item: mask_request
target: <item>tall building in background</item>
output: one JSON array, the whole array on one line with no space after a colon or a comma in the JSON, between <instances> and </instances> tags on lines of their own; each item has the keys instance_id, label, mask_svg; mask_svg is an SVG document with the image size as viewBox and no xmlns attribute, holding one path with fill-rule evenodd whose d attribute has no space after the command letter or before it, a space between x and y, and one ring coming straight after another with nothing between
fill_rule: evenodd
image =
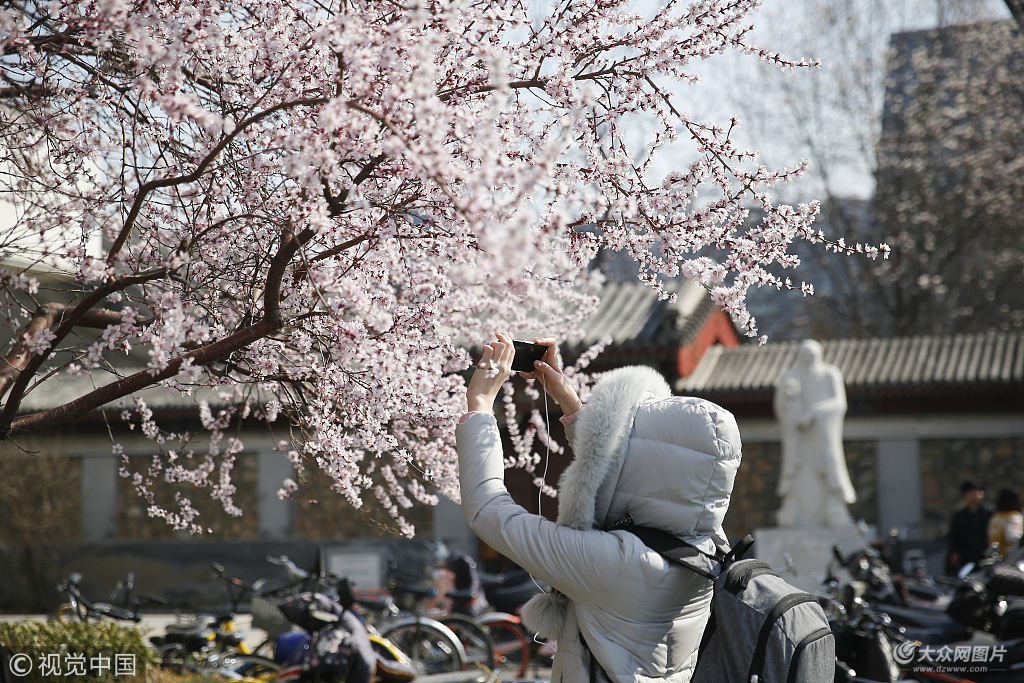
<instances>
[{"instance_id":1,"label":"tall building in background","mask_svg":"<svg viewBox=\"0 0 1024 683\"><path fill-rule=\"evenodd\" d=\"M1024 330L1024 128L1020 114L1024 107L1024 34L1013 20L899 33L891 36L881 126L875 151L876 191L872 201L845 200L823 203L817 224L829 238L844 237L847 243L890 244L893 253L886 261L831 253L823 255L820 246L800 244L795 249L805 262L793 278L813 282L816 292L812 298L754 291L751 308L764 331L774 340L791 340L811 336L819 338L880 337Z\"/></svg>"},{"instance_id":2,"label":"tall building in background","mask_svg":"<svg viewBox=\"0 0 1024 683\"><path fill-rule=\"evenodd\" d=\"M894 251L888 262L880 267L876 296L891 335L1019 330L1024 324L1024 135L1020 113L1024 104L1024 36L1014 21L1004 21L897 34L892 37L881 134L877 154L875 220Z\"/></svg>"}]
</instances>

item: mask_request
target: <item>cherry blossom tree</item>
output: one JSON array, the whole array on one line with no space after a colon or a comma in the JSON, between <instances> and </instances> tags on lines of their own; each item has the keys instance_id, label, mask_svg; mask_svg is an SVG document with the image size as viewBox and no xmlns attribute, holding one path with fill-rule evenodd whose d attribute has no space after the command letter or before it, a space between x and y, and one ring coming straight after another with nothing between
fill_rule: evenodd
<instances>
[{"instance_id":1,"label":"cherry blossom tree","mask_svg":"<svg viewBox=\"0 0 1024 683\"><path fill-rule=\"evenodd\" d=\"M320 469L355 507L371 501L411 534L403 509L457 496L452 426L463 408L468 349L501 328L523 336L572 336L593 308L591 261L600 248L630 252L650 286L680 275L698 280L751 336L758 334L743 301L750 286L793 287L767 271L769 265L797 266L790 243L818 238L811 226L817 205L778 205L768 190L802 169L768 169L730 137L734 126L696 121L687 114L681 93L697 62L732 49L787 69L801 65L750 42L755 0L666 1L641 14L619 0L532 5L515 0L386 2L297 0L6 0L0 9L0 196L15 208L15 223L0 236L0 252L9 263L0 283L4 320L15 332L0 371L0 440L58 426L90 411L112 410L154 442L160 453L147 471L122 470L150 501L155 480L183 485L177 509L149 508L178 528L201 529L188 496L203 488L235 514L230 467L244 445L235 427L242 421L287 424L279 449L299 467ZM141 392L155 387L193 400L206 437L162 428ZM89 376L92 388L70 402L29 411L21 408L46 378ZM663 146L682 141L690 151L661 178L650 171ZM653 133L639 145L626 133L641 118ZM742 227L752 205L764 214L757 226ZM124 354L145 359L140 367L125 367Z\"/></svg>"}]
</instances>

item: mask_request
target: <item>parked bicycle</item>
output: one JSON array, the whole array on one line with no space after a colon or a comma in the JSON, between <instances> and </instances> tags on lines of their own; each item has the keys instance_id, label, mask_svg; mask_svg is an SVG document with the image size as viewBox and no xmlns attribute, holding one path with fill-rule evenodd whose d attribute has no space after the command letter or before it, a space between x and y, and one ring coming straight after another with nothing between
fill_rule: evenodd
<instances>
[{"instance_id":1,"label":"parked bicycle","mask_svg":"<svg viewBox=\"0 0 1024 683\"><path fill-rule=\"evenodd\" d=\"M227 678L250 678L258 680L275 680L279 666L273 661L273 641L269 636L261 646L265 655L256 654L246 643L247 633L236 628L236 615L243 610L245 600L260 593L261 588L227 572L223 565L212 562L213 577L224 584L231 607L229 611L209 614L198 614L167 625L164 633L151 636L150 641L159 652L162 668L181 673L191 673Z\"/></svg>"},{"instance_id":2,"label":"parked bicycle","mask_svg":"<svg viewBox=\"0 0 1024 683\"><path fill-rule=\"evenodd\" d=\"M543 649L549 647L544 643L535 641L534 636L527 630L518 614L514 612L519 610L526 601L541 589L529 574L522 570L501 575L490 575L478 571L474 563L460 568L461 582L466 586L445 590L445 600L451 612L467 614L476 612L474 619L486 629L493 645L494 655L494 666L502 679L525 677L531 667L536 671L542 657ZM490 610L480 613L474 606L481 602L478 591L483 591ZM473 587L479 583L479 590ZM458 579L453 584L460 585Z\"/></svg>"},{"instance_id":3,"label":"parked bicycle","mask_svg":"<svg viewBox=\"0 0 1024 683\"><path fill-rule=\"evenodd\" d=\"M374 647L385 661L400 662L406 659L418 674L447 673L464 670L477 660L489 668L493 663L493 653L478 654L474 645L472 661L463 642L480 642L480 625L465 623L454 617L449 624L425 615L418 615L400 608L393 596L385 591L363 591L358 599L345 579L326 572L311 572L300 568L285 555L267 557L268 562L285 569L287 580L268 578L255 582L252 600L253 625L266 631L275 639L292 628L277 607L281 600L301 592L319 592L339 601L350 609L357 603L363 608ZM472 637L465 635L475 628L477 633Z\"/></svg>"},{"instance_id":4,"label":"parked bicycle","mask_svg":"<svg viewBox=\"0 0 1024 683\"><path fill-rule=\"evenodd\" d=\"M467 667L465 650L458 636L449 628L435 619L401 610L390 593L382 589L354 590L354 604L358 605L371 633L379 636L390 643L408 657L414 669L420 675L464 671Z\"/></svg>"},{"instance_id":5,"label":"parked bicycle","mask_svg":"<svg viewBox=\"0 0 1024 683\"><path fill-rule=\"evenodd\" d=\"M359 601L370 618L368 625L371 642L380 659L378 666L382 672L392 669L395 676L401 676L408 668L419 674L456 672L466 668L466 654L455 633L437 621L403 615L389 595L373 596ZM249 597L252 614L252 627L264 631L267 636L252 652L269 660L275 658L275 649L283 636L293 631L295 625L286 618L279 608L280 603L288 598L304 592L320 592L350 608L356 600L344 580L329 574L309 572L300 568L285 555L267 557L267 561L284 569L287 578L265 577L249 583L229 573L222 565L214 564L214 571L218 578L226 583L233 605L241 606L245 596Z\"/></svg>"},{"instance_id":6,"label":"parked bicycle","mask_svg":"<svg viewBox=\"0 0 1024 683\"><path fill-rule=\"evenodd\" d=\"M133 596L134 584L134 573L129 572L125 578L119 581L111 597L111 602L92 602L83 595L81 590L82 574L75 572L57 586L57 590L65 595L68 601L57 608L55 615L56 619L62 621L75 620L86 622L107 619L137 623L142 620L138 609L149 604L167 604L162 598L147 594L137 597Z\"/></svg>"},{"instance_id":7,"label":"parked bicycle","mask_svg":"<svg viewBox=\"0 0 1024 683\"><path fill-rule=\"evenodd\" d=\"M495 647L488 628L476 618L439 607L429 608L425 605L438 595L438 589L431 587L404 586L396 582L389 582L389 590L401 614L414 615L434 619L449 629L455 634L465 651L466 665L470 667L480 665L488 669L494 669L496 665Z\"/></svg>"},{"instance_id":8,"label":"parked bicycle","mask_svg":"<svg viewBox=\"0 0 1024 683\"><path fill-rule=\"evenodd\" d=\"M180 674L192 674L234 680L276 681L281 667L270 658L244 652L239 649L240 642L213 624L200 624L190 628L170 625L164 634L150 637L150 641L159 653L161 668Z\"/></svg>"}]
</instances>

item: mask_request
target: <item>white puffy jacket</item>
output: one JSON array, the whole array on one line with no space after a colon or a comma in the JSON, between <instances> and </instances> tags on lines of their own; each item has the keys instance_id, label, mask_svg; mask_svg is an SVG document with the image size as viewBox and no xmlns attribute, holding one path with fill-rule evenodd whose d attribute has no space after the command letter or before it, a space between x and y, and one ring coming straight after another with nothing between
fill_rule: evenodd
<instances>
[{"instance_id":1,"label":"white puffy jacket","mask_svg":"<svg viewBox=\"0 0 1024 683\"><path fill-rule=\"evenodd\" d=\"M686 683L692 676L697 650L709 613L711 582L688 570L670 563L627 531L603 531L628 516L637 524L662 529L707 550L727 542L721 527L740 460L740 437L733 415L715 404L693 397L674 397L661 375L649 368L629 366L606 374L596 385L583 412L567 430L575 457L560 481L558 523L530 514L511 499L504 485L502 443L494 416L475 412L456 428L463 508L468 525L485 542L560 592L536 597L524 611L524 619L534 631L559 641L552 672L552 683L590 683L590 658L583 640L612 681Z\"/></svg>"}]
</instances>

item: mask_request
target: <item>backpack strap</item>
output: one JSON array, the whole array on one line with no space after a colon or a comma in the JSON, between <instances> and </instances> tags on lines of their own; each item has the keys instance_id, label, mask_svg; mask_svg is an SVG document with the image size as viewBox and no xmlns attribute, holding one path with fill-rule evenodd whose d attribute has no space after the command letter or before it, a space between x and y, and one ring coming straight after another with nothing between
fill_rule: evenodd
<instances>
[{"instance_id":1,"label":"backpack strap","mask_svg":"<svg viewBox=\"0 0 1024 683\"><path fill-rule=\"evenodd\" d=\"M788 674L787 683L797 683L797 678L801 654L811 644L829 636L835 637L830 627L823 627L822 628L807 635L797 644L793 653Z\"/></svg>"},{"instance_id":2,"label":"backpack strap","mask_svg":"<svg viewBox=\"0 0 1024 683\"><path fill-rule=\"evenodd\" d=\"M754 539L752 535L748 534L730 550L725 555L723 564L728 565L737 560L743 559L745 555L754 544Z\"/></svg>"},{"instance_id":3,"label":"backpack strap","mask_svg":"<svg viewBox=\"0 0 1024 683\"><path fill-rule=\"evenodd\" d=\"M750 581L759 575L774 575L775 573L771 566L765 562L751 559L731 565L727 568L721 588L735 595L746 589Z\"/></svg>"},{"instance_id":4,"label":"backpack strap","mask_svg":"<svg viewBox=\"0 0 1024 683\"><path fill-rule=\"evenodd\" d=\"M714 580L721 574L728 555L717 548L715 554L710 554L686 542L667 532L658 529L630 524L614 527L614 530L624 530L636 535L644 544L674 563L682 565L708 579Z\"/></svg>"},{"instance_id":5,"label":"backpack strap","mask_svg":"<svg viewBox=\"0 0 1024 683\"><path fill-rule=\"evenodd\" d=\"M766 657L767 649L773 627L783 614L800 604L817 601L814 596L807 593L798 592L787 595L778 601L767 614L761 628L755 650L752 659L748 675L746 680L751 683L758 683L761 679Z\"/></svg>"}]
</instances>

